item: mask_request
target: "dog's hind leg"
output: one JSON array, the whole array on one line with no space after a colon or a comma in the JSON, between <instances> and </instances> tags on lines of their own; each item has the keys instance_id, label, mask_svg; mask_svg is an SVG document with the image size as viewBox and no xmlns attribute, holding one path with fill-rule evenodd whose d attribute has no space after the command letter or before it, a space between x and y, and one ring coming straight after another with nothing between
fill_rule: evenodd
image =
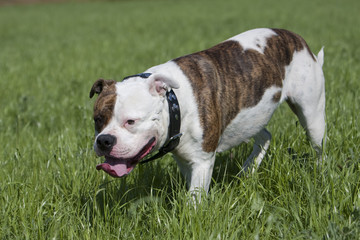
<instances>
[{"instance_id":1,"label":"dog's hind leg","mask_svg":"<svg viewBox=\"0 0 360 240\"><path fill-rule=\"evenodd\" d=\"M255 171L260 165L270 144L271 138L271 134L264 128L257 134L254 137L255 142L254 143L252 152L245 162L243 166L243 172L245 173L249 173L251 167L251 173L255 172Z\"/></svg>"},{"instance_id":2,"label":"dog's hind leg","mask_svg":"<svg viewBox=\"0 0 360 240\"><path fill-rule=\"evenodd\" d=\"M290 75L289 84L291 87L291 91L288 87L287 96L287 102L291 109L297 116L302 126L306 131L314 149L316 150L319 160L321 160L322 152L325 142L324 140L326 127L325 118L325 81L322 70L323 56L323 50L321 50L318 55L316 61L309 57L306 60L307 65L302 65L298 64L293 67L293 73L295 74ZM304 56L297 57L304 62ZM298 59L294 58L294 62Z\"/></svg>"}]
</instances>

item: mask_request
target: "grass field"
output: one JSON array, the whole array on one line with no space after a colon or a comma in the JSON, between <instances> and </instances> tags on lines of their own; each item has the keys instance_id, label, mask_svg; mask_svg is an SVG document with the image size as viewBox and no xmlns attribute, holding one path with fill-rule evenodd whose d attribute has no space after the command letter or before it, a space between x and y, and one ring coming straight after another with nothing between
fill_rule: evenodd
<instances>
[{"instance_id":1,"label":"grass field","mask_svg":"<svg viewBox=\"0 0 360 240\"><path fill-rule=\"evenodd\" d=\"M360 143L359 122L360 98L358 92L360 88L360 21L358 0L264 1L259 0L193 1L139 1L105 1L101 2L41 4L0 7L0 239L360 239ZM286 28L302 35L316 54L325 45L325 71L327 106L327 159L320 168L316 164L315 154L296 118L285 104L277 110L268 128L273 135L273 140L267 155L258 171L248 178L237 178L240 167L252 148L250 143L218 155L209 196L195 209L189 203L184 181L170 156L149 164L137 167L131 175L123 179L114 179L94 168L99 161L92 150L93 135L92 108L94 100L87 97L92 84L98 78L121 80L125 76L141 72L149 67L179 56L209 47L236 34L255 27L267 27Z\"/></svg>"}]
</instances>

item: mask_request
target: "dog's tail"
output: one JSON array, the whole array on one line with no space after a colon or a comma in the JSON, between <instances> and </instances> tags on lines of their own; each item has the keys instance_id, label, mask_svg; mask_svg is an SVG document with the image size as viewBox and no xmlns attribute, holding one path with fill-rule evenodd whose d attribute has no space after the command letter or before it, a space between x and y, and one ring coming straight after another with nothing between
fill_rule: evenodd
<instances>
[{"instance_id":1,"label":"dog's tail","mask_svg":"<svg viewBox=\"0 0 360 240\"><path fill-rule=\"evenodd\" d=\"M323 52L324 47L322 47L317 56L317 60L321 66L322 68L324 61L324 50Z\"/></svg>"}]
</instances>

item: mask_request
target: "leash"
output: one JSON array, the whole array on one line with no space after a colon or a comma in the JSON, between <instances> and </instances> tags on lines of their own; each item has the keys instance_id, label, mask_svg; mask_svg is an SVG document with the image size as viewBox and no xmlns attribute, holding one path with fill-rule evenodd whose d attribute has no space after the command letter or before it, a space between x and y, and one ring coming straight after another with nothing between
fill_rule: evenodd
<instances>
[{"instance_id":1,"label":"leash","mask_svg":"<svg viewBox=\"0 0 360 240\"><path fill-rule=\"evenodd\" d=\"M139 162L143 164L154 160L162 157L168 153L174 150L178 145L180 141L180 137L184 134L180 132L181 120L180 107L176 95L172 89L166 92L166 98L168 103L169 111L169 119L168 134L167 139L165 143L158 151L155 155ZM139 74L132 75L124 78L123 81L129 78L135 77L148 78L152 73L141 73Z\"/></svg>"}]
</instances>

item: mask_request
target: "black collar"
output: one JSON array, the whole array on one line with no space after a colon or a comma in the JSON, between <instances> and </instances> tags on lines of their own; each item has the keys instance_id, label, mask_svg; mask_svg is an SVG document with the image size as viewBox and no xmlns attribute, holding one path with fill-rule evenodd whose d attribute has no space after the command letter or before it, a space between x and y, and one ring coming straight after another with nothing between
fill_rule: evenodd
<instances>
[{"instance_id":1,"label":"black collar","mask_svg":"<svg viewBox=\"0 0 360 240\"><path fill-rule=\"evenodd\" d=\"M168 134L167 139L165 143L159 150L156 154L151 157L141 161L140 163L143 164L161 157L170 152L174 150L178 145L180 141L180 137L183 135L180 132L181 120L180 107L176 95L172 89L166 92L166 98L168 102L169 112L169 119ZM139 73L141 74L132 75L124 78L123 81L129 78L134 77L148 78L152 73Z\"/></svg>"}]
</instances>

